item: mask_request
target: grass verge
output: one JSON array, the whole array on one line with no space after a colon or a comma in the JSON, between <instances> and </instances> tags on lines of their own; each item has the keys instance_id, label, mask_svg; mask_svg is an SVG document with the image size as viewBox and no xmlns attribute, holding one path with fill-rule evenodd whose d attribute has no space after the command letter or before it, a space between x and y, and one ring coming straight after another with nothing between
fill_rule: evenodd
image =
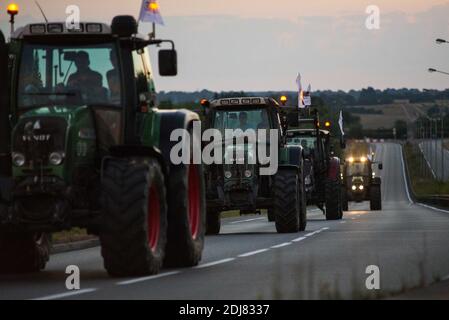
<instances>
[{"instance_id":1,"label":"grass verge","mask_svg":"<svg viewBox=\"0 0 449 320\"><path fill-rule=\"evenodd\" d=\"M449 182L440 182L433 178L432 174L423 156L416 143L407 142L404 147L405 155L410 176L413 192L417 197L435 195L449 195Z\"/></svg>"},{"instance_id":2,"label":"grass verge","mask_svg":"<svg viewBox=\"0 0 449 320\"><path fill-rule=\"evenodd\" d=\"M88 235L86 229L74 228L70 230L54 233L52 236L53 244L57 244L74 242L92 239L96 237L89 235Z\"/></svg>"}]
</instances>

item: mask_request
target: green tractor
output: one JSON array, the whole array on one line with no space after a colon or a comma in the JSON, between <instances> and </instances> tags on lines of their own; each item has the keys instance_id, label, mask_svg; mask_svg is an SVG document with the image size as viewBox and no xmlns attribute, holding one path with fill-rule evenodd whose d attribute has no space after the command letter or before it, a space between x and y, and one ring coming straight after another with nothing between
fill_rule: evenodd
<instances>
[{"instance_id":1,"label":"green tractor","mask_svg":"<svg viewBox=\"0 0 449 320\"><path fill-rule=\"evenodd\" d=\"M343 218L343 202L341 188L341 176L340 159L334 153L334 148L331 133L329 130L331 124L328 120L321 124L317 110L309 110L301 112L295 107L283 107L283 116L290 127L287 133L287 145L302 146L304 151L305 183L308 205L315 205L322 210L325 215L327 220L338 220ZM345 143L343 137L340 139L341 149L345 148Z\"/></svg>"},{"instance_id":2,"label":"green tractor","mask_svg":"<svg viewBox=\"0 0 449 320\"><path fill-rule=\"evenodd\" d=\"M78 29L68 29L67 24L55 23L30 24L15 30L8 44L0 33L0 272L33 272L43 269L49 257L51 233L76 227L85 228L92 234L99 236L104 265L111 276L130 276L156 274L162 266L194 266L201 260L205 229L205 192L202 164L174 164L170 160L170 151L175 142L170 141L170 133L176 129L190 130L199 119L197 114L184 110L161 111L156 108L156 96L148 49L150 45L171 44L171 48L159 50L159 73L163 76L175 76L177 72L176 52L172 41L137 36L138 24L132 16L116 16L110 25L98 23L80 23Z\"/></svg>"},{"instance_id":3,"label":"green tractor","mask_svg":"<svg viewBox=\"0 0 449 320\"><path fill-rule=\"evenodd\" d=\"M372 167L377 164L378 171L383 169L383 164L378 162L373 161L367 156L350 155L346 160L343 166L342 182L343 204L344 210L348 212L349 207L348 202L351 201L357 202L370 201L370 210L377 211L382 210L381 181L381 178L377 176Z\"/></svg>"},{"instance_id":4,"label":"green tractor","mask_svg":"<svg viewBox=\"0 0 449 320\"><path fill-rule=\"evenodd\" d=\"M279 104L271 98L258 97L228 98L211 101L203 101L206 115L206 129L215 129L223 139L214 140L220 149L223 159L221 163L213 163L206 166L207 228L207 234L219 234L221 225L220 218L221 212L229 210L239 210L241 214L247 214L260 213L261 209L268 209L268 219L275 222L276 229L280 233L292 233L305 230L307 222L306 215L306 203L304 187L303 157L302 148L298 146L286 145L285 140L285 131L279 117ZM226 137L226 130L242 130L242 136L249 132L258 133L263 131L263 136L272 130L276 135L277 145L270 139L257 137L256 141ZM261 158L258 152L264 144L269 152L269 158L276 162L277 171L270 174L261 174L268 165Z\"/></svg>"}]
</instances>

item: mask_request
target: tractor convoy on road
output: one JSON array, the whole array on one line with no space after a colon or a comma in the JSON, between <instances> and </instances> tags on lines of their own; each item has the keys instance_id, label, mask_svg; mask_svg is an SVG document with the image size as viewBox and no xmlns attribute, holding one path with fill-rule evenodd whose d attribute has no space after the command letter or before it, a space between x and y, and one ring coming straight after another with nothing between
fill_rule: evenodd
<instances>
[{"instance_id":1,"label":"tractor convoy on road","mask_svg":"<svg viewBox=\"0 0 449 320\"><path fill-rule=\"evenodd\" d=\"M66 24L49 22L25 25L12 33L8 43L0 30L0 272L32 272L42 270L49 259L52 233L77 227L99 237L105 270L112 276L133 276L155 274L164 266L177 267L195 266L200 262L204 245L205 234L220 234L221 212L237 209L241 215L259 213L266 210L278 233L293 233L305 230L307 223L307 206L314 205L322 210L327 220L341 219L349 201L370 200L372 210L381 210L380 178L375 176L371 166L377 162L363 156L347 158L344 163L335 154L329 121L321 122L317 111L312 108L303 111L267 97L227 98L202 102L203 114L182 110L158 110L149 52L150 47L168 44L170 48L158 50L160 76L175 76L177 72L177 57L173 41L139 36L137 22L132 16L116 16L110 25L99 23L80 23L77 30L67 28ZM191 133L204 116L203 130L213 129L224 134L224 138L214 142L214 152L219 152L222 162L205 164L193 162L175 164L171 158L171 150L177 142L170 138L173 131L181 129ZM270 164L265 159L275 161L276 171L267 174ZM239 133L229 136L224 133L228 130ZM345 148L345 140L340 138L340 147ZM189 161L195 156L190 152Z\"/></svg>"}]
</instances>

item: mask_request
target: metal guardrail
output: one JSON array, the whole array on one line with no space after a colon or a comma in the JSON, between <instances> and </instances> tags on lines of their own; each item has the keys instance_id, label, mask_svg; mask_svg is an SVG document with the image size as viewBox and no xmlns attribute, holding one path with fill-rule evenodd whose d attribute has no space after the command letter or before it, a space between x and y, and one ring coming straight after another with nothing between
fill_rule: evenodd
<instances>
[{"instance_id":1,"label":"metal guardrail","mask_svg":"<svg viewBox=\"0 0 449 320\"><path fill-rule=\"evenodd\" d=\"M413 191L412 185L410 179L410 173L408 167L408 165L405 154L404 145L402 144L403 148L402 149L402 155L405 168L406 176L406 181L411 198L416 202L420 202L429 205L443 209L449 209L449 195L438 195L420 196L416 196Z\"/></svg>"},{"instance_id":2,"label":"metal guardrail","mask_svg":"<svg viewBox=\"0 0 449 320\"><path fill-rule=\"evenodd\" d=\"M420 202L438 207L445 208L449 208L449 195L433 195L429 196L420 196L415 198Z\"/></svg>"}]
</instances>

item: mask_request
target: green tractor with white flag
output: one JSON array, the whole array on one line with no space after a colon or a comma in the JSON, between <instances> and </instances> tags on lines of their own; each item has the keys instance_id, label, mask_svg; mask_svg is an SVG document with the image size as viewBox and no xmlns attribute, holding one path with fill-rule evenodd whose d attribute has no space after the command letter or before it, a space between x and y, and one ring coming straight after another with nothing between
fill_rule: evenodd
<instances>
[{"instance_id":1,"label":"green tractor with white flag","mask_svg":"<svg viewBox=\"0 0 449 320\"><path fill-rule=\"evenodd\" d=\"M63 23L33 23L17 29L8 44L0 31L0 272L32 272L42 270L49 258L51 233L78 227L87 229L89 233L99 236L104 265L111 276L137 276L157 273L163 265L181 267L197 265L201 259L205 232L205 197L202 164L172 164L169 153L175 143L170 140L171 132L177 129L192 130L193 124L200 121L198 114L185 110L158 111L148 46L157 46L168 43L171 48L159 50L159 73L163 76L175 76L177 72L176 52L172 41L138 36L138 23L132 16L116 16L110 25L101 23L81 23L74 29Z\"/></svg>"}]
</instances>

